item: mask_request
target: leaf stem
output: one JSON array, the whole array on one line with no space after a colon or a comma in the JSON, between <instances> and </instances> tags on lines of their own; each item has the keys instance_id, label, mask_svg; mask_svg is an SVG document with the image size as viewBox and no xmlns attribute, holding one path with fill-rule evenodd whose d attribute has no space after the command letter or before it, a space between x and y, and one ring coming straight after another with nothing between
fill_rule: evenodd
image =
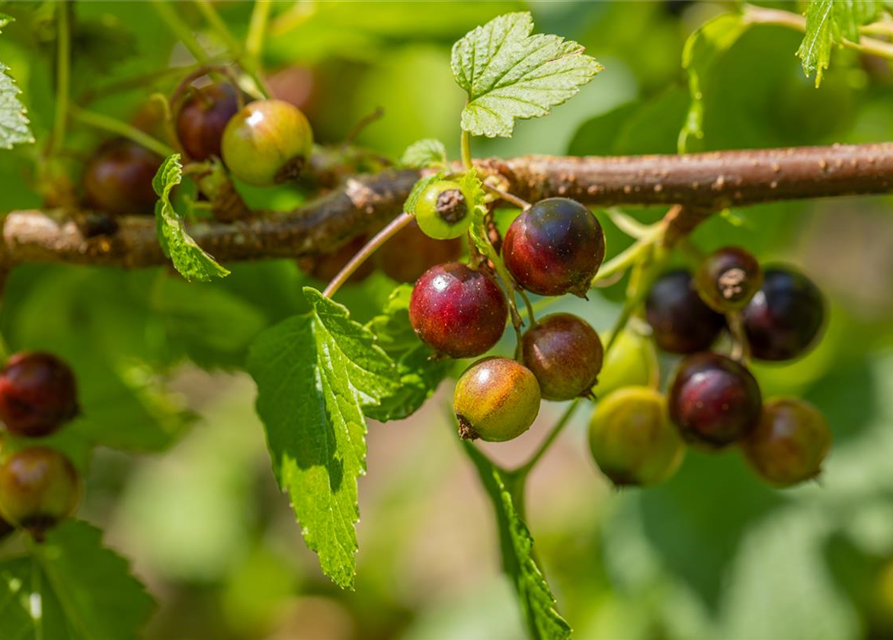
<instances>
[{"instance_id":1,"label":"leaf stem","mask_svg":"<svg viewBox=\"0 0 893 640\"><path fill-rule=\"evenodd\" d=\"M164 157L171 155L175 152L171 147L131 125L112 117L85 110L71 105L71 116L84 124L99 129L115 133L131 140Z\"/></svg>"},{"instance_id":2,"label":"leaf stem","mask_svg":"<svg viewBox=\"0 0 893 640\"><path fill-rule=\"evenodd\" d=\"M156 11L172 32L183 44L190 52L199 64L208 64L210 61L207 53L195 37L190 27L184 23L177 13L171 6L169 0L153 0L152 3Z\"/></svg>"},{"instance_id":3,"label":"leaf stem","mask_svg":"<svg viewBox=\"0 0 893 640\"><path fill-rule=\"evenodd\" d=\"M71 3L63 2L57 5L57 41L56 78L56 106L53 131L49 152L50 157L56 155L64 144L66 133L70 95L70 60L71 54L70 19Z\"/></svg>"},{"instance_id":4,"label":"leaf stem","mask_svg":"<svg viewBox=\"0 0 893 640\"><path fill-rule=\"evenodd\" d=\"M468 131L463 130L461 136L461 155L462 163L466 170L473 170L470 135Z\"/></svg>"},{"instance_id":5,"label":"leaf stem","mask_svg":"<svg viewBox=\"0 0 893 640\"><path fill-rule=\"evenodd\" d=\"M580 406L581 398L576 398L571 403L556 423L549 434L529 460L520 467L512 472L523 480L542 458L569 422L576 409Z\"/></svg>"}]
</instances>

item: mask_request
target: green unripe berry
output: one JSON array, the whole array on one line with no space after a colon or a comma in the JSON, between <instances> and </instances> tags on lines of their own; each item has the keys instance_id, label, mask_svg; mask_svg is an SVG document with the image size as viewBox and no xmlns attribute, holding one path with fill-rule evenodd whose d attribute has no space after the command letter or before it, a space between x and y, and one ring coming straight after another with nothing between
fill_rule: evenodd
<instances>
[{"instance_id":1,"label":"green unripe berry","mask_svg":"<svg viewBox=\"0 0 893 640\"><path fill-rule=\"evenodd\" d=\"M671 477L678 469L684 456L685 446L678 433L669 420L664 396L649 387L629 387L617 391L606 398L600 400L590 422L589 439L592 455L599 468L616 486L648 486L660 483Z\"/></svg>"},{"instance_id":2,"label":"green unripe berry","mask_svg":"<svg viewBox=\"0 0 893 640\"><path fill-rule=\"evenodd\" d=\"M75 512L80 499L81 489L78 474L67 457L53 448L33 447L18 451L10 456L0 468L0 514L10 523L29 530L38 536Z\"/></svg>"},{"instance_id":3,"label":"green unripe berry","mask_svg":"<svg viewBox=\"0 0 893 640\"><path fill-rule=\"evenodd\" d=\"M465 439L480 439L492 442L500 442L514 439L529 429L538 414L541 401L540 388L536 378L530 370L514 360L496 357L488 357L473 363L458 379L454 394L454 409L459 425L460 436Z\"/></svg>"},{"instance_id":4,"label":"green unripe berry","mask_svg":"<svg viewBox=\"0 0 893 640\"><path fill-rule=\"evenodd\" d=\"M297 107L281 100L260 100L248 104L230 119L223 133L222 150L223 159L230 172L239 179L251 185L263 187L282 183L299 176L311 155L313 140L312 130L305 116Z\"/></svg>"},{"instance_id":5,"label":"green unripe berry","mask_svg":"<svg viewBox=\"0 0 893 640\"><path fill-rule=\"evenodd\" d=\"M457 181L441 180L428 185L422 192L416 202L414 213L419 226L426 235L436 239L449 239L461 236L468 230L472 222L471 205L472 200Z\"/></svg>"},{"instance_id":6,"label":"green unripe berry","mask_svg":"<svg viewBox=\"0 0 893 640\"><path fill-rule=\"evenodd\" d=\"M654 341L634 330L624 329L607 352L597 385L592 390L600 401L617 390L632 386L654 386L659 380L659 363ZM610 345L611 333L603 334L603 344Z\"/></svg>"}]
</instances>

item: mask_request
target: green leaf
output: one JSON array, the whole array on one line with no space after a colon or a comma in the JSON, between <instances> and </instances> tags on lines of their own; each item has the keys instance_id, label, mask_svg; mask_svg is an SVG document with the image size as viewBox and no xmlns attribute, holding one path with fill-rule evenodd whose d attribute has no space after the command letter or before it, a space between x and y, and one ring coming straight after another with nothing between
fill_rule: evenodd
<instances>
[{"instance_id":1,"label":"green leaf","mask_svg":"<svg viewBox=\"0 0 893 640\"><path fill-rule=\"evenodd\" d=\"M473 462L496 512L504 570L515 587L530 635L533 640L557 640L570 638L571 628L556 609L557 603L543 574L533 557L533 538L519 514L513 501L512 478L503 474L491 461L468 442L462 443Z\"/></svg>"},{"instance_id":2,"label":"green leaf","mask_svg":"<svg viewBox=\"0 0 893 640\"><path fill-rule=\"evenodd\" d=\"M30 121L26 115L27 111L17 96L22 92L8 73L8 68L0 61L0 148L10 149L17 144L33 144L35 140L29 126ZM4 14L0 14L0 30L14 19Z\"/></svg>"},{"instance_id":3,"label":"green leaf","mask_svg":"<svg viewBox=\"0 0 893 640\"><path fill-rule=\"evenodd\" d=\"M433 167L444 168L447 162L447 155L445 147L441 141L434 139L422 139L410 145L405 151L400 161L400 165L410 168L422 168Z\"/></svg>"},{"instance_id":4,"label":"green leaf","mask_svg":"<svg viewBox=\"0 0 893 640\"><path fill-rule=\"evenodd\" d=\"M487 211L485 200L486 195L482 183L474 171L469 171L464 174L460 180L460 184L464 193L472 197L469 204L471 208L472 222L469 230L471 237L479 251L491 260L498 261L501 265L501 260L490 243L485 218Z\"/></svg>"},{"instance_id":5,"label":"green leaf","mask_svg":"<svg viewBox=\"0 0 893 640\"><path fill-rule=\"evenodd\" d=\"M353 587L357 541L354 525L358 520L357 479L365 473L366 431L363 410L396 393L399 382L397 366L377 344L371 331L350 319L347 309L325 298L315 289L306 286L304 293L312 309L310 313L291 318L260 334L250 350L247 367L258 386L257 411L265 427L275 475L282 489L288 493L308 547L318 553L322 570L341 587Z\"/></svg>"},{"instance_id":6,"label":"green leaf","mask_svg":"<svg viewBox=\"0 0 893 640\"><path fill-rule=\"evenodd\" d=\"M173 188L182 181L182 167L179 154L172 154L163 163L153 180L153 188L160 199L156 206L156 219L159 240L165 253L172 261L175 268L188 281L209 281L214 277L225 278L230 272L215 261L213 257L200 248L186 230L183 220L175 210L170 200L170 194Z\"/></svg>"},{"instance_id":7,"label":"green leaf","mask_svg":"<svg viewBox=\"0 0 893 640\"><path fill-rule=\"evenodd\" d=\"M527 119L547 115L552 107L560 105L573 96L603 68L595 59L583 53L584 48L577 43L552 35L530 35L534 25L530 13L523 12L503 15L470 32L455 44L452 51L451 67L455 80L467 94L467 103L461 115L461 128L475 135L510 137L517 119Z\"/></svg>"},{"instance_id":8,"label":"green leaf","mask_svg":"<svg viewBox=\"0 0 893 640\"><path fill-rule=\"evenodd\" d=\"M43 545L32 544L32 558L20 557L0 563L0 637L21 640L124 640L138 638L156 605L142 585L130 574L127 561L102 545L100 530L82 521L69 521L50 533Z\"/></svg>"}]
</instances>

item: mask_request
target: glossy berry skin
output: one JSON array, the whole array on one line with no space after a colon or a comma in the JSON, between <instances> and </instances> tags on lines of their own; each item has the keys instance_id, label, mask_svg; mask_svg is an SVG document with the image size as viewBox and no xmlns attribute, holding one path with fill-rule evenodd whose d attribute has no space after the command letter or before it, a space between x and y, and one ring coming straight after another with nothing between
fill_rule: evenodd
<instances>
[{"instance_id":1,"label":"glossy berry skin","mask_svg":"<svg viewBox=\"0 0 893 640\"><path fill-rule=\"evenodd\" d=\"M689 354L709 349L725 325L725 317L706 306L695 289L691 274L684 270L675 270L662 275L654 284L646 299L646 318L652 329L654 339L659 348L666 352L680 354Z\"/></svg>"},{"instance_id":2,"label":"glossy berry skin","mask_svg":"<svg viewBox=\"0 0 893 640\"><path fill-rule=\"evenodd\" d=\"M222 140L222 154L224 162L234 176L251 185L263 187L283 183L299 176L310 157L313 141L312 130L304 114L296 107L287 102L273 99L256 101L248 104L231 118L225 128Z\"/></svg>"},{"instance_id":3,"label":"glossy berry skin","mask_svg":"<svg viewBox=\"0 0 893 640\"><path fill-rule=\"evenodd\" d=\"M704 302L715 311L722 313L728 313L740 310L749 302L762 285L764 276L761 266L755 257L742 248L729 246L718 249L703 260L695 275L695 284L698 292Z\"/></svg>"},{"instance_id":4,"label":"glossy berry skin","mask_svg":"<svg viewBox=\"0 0 893 640\"><path fill-rule=\"evenodd\" d=\"M461 237L468 230L472 222L471 199L462 189L461 185L456 181L441 180L433 183L424 188L415 204L414 213L419 226L424 233L432 238L442 240Z\"/></svg>"},{"instance_id":5,"label":"glossy berry skin","mask_svg":"<svg viewBox=\"0 0 893 640\"><path fill-rule=\"evenodd\" d=\"M454 394L454 409L459 425L460 436L465 439L480 439L491 442L501 442L513 439L527 431L538 415L540 404L540 390L536 378L530 370L512 359L491 357L480 360L469 367L458 379Z\"/></svg>"},{"instance_id":6,"label":"glossy berry skin","mask_svg":"<svg viewBox=\"0 0 893 640\"><path fill-rule=\"evenodd\" d=\"M409 314L412 327L421 340L439 354L454 358L474 357L483 354L495 345L503 334L507 322L508 312L505 296L493 278L482 272L474 270L461 263L455 262L433 267L424 273L414 287L410 301Z\"/></svg>"},{"instance_id":7,"label":"glossy berry skin","mask_svg":"<svg viewBox=\"0 0 893 640\"><path fill-rule=\"evenodd\" d=\"M88 206L104 212L117 215L136 214L153 214L157 197L152 187L152 181L163 160L151 151L129 140L123 139L114 139L103 145L89 160L84 170L83 181Z\"/></svg>"},{"instance_id":8,"label":"glossy berry skin","mask_svg":"<svg viewBox=\"0 0 893 640\"><path fill-rule=\"evenodd\" d=\"M772 361L783 361L796 358L806 353L815 343L825 322L825 301L817 286L803 274L784 268L771 268L766 270L764 284L743 311L743 321L752 356L758 359Z\"/></svg>"},{"instance_id":9,"label":"glossy berry skin","mask_svg":"<svg viewBox=\"0 0 893 640\"><path fill-rule=\"evenodd\" d=\"M81 489L78 474L67 457L54 449L35 447L21 450L11 455L0 468L0 514L10 523L39 534L57 524L74 513L80 500Z\"/></svg>"},{"instance_id":10,"label":"glossy berry skin","mask_svg":"<svg viewBox=\"0 0 893 640\"><path fill-rule=\"evenodd\" d=\"M418 221L414 220L387 242L376 254L376 260L380 269L390 278L401 283L414 283L426 270L434 265L457 260L463 255L463 241L459 238L444 240L438 240L430 237L419 229Z\"/></svg>"},{"instance_id":11,"label":"glossy berry skin","mask_svg":"<svg viewBox=\"0 0 893 640\"><path fill-rule=\"evenodd\" d=\"M223 132L228 122L239 110L237 91L229 83L221 82L196 89L189 95L180 108L176 120L176 132L181 145L190 158L197 161L203 161L213 156L220 157Z\"/></svg>"},{"instance_id":12,"label":"glossy berry skin","mask_svg":"<svg viewBox=\"0 0 893 640\"><path fill-rule=\"evenodd\" d=\"M650 486L665 481L677 471L684 457L685 446L677 431L667 417L666 401L663 395L653 389L645 387L626 387L608 397L600 400L590 421L589 442L592 455L600 470L617 486Z\"/></svg>"},{"instance_id":13,"label":"glossy berry skin","mask_svg":"<svg viewBox=\"0 0 893 640\"><path fill-rule=\"evenodd\" d=\"M823 415L812 405L802 400L793 398L782 398L766 401L761 417L756 427L742 443L742 449L747 459L761 478L775 486L788 487L813 478L819 475L822 463L830 448L832 439L831 431Z\"/></svg>"},{"instance_id":14,"label":"glossy berry skin","mask_svg":"<svg viewBox=\"0 0 893 640\"><path fill-rule=\"evenodd\" d=\"M751 432L759 420L762 404L760 388L752 374L741 364L723 355L705 352L686 357L678 367L668 393L669 416L686 441L714 448L721 448L741 439Z\"/></svg>"},{"instance_id":15,"label":"glossy berry skin","mask_svg":"<svg viewBox=\"0 0 893 640\"><path fill-rule=\"evenodd\" d=\"M576 201L565 198L550 198L538 202L520 214L511 224L505 235L502 248L505 264L518 284L525 289L540 295L555 296L570 292L584 298L604 258L605 240L601 225L589 209Z\"/></svg>"},{"instance_id":16,"label":"glossy berry skin","mask_svg":"<svg viewBox=\"0 0 893 640\"><path fill-rule=\"evenodd\" d=\"M522 336L522 361L535 375L539 384L542 397L547 400L562 401L591 394L603 364L603 347L598 335L590 325L575 315L564 313L557 313L542 318Z\"/></svg>"},{"instance_id":17,"label":"glossy berry skin","mask_svg":"<svg viewBox=\"0 0 893 640\"><path fill-rule=\"evenodd\" d=\"M69 366L52 354L36 352L24 352L12 355L0 375L0 418L9 432L17 436L35 438L51 434L78 414L77 395L75 377Z\"/></svg>"}]
</instances>

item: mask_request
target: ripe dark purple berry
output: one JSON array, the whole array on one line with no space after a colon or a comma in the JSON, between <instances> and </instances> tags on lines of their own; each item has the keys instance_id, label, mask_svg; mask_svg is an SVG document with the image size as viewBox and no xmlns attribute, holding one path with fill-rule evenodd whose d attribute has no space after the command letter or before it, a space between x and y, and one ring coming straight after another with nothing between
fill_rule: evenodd
<instances>
[{"instance_id":1,"label":"ripe dark purple berry","mask_svg":"<svg viewBox=\"0 0 893 640\"><path fill-rule=\"evenodd\" d=\"M410 302L409 315L412 326L421 340L439 354L455 358L473 357L483 354L495 345L503 334L507 321L508 311L505 296L493 278L481 271L476 271L461 263L455 262L433 267L424 273L414 287Z\"/></svg>"},{"instance_id":2,"label":"ripe dark purple berry","mask_svg":"<svg viewBox=\"0 0 893 640\"><path fill-rule=\"evenodd\" d=\"M535 375L540 386L541 394L544 399L558 401L569 400L582 395L590 395L601 370L603 361L603 347L598 335L590 325L575 315L563 313L545 316L524 334L522 340L522 361Z\"/></svg>"},{"instance_id":3,"label":"ripe dark purple berry","mask_svg":"<svg viewBox=\"0 0 893 640\"><path fill-rule=\"evenodd\" d=\"M35 438L49 435L78 414L78 407L75 377L68 365L49 353L24 352L12 356L0 375L0 417L9 432L18 436Z\"/></svg>"},{"instance_id":4,"label":"ripe dark purple berry","mask_svg":"<svg viewBox=\"0 0 893 640\"><path fill-rule=\"evenodd\" d=\"M824 324L825 314L825 303L819 288L803 274L784 268L771 268L766 270L764 284L743 311L744 327L753 357L761 360L778 361L790 360L806 353L815 343Z\"/></svg>"},{"instance_id":5,"label":"ripe dark purple berry","mask_svg":"<svg viewBox=\"0 0 893 640\"><path fill-rule=\"evenodd\" d=\"M742 448L746 457L759 476L771 484L781 487L791 486L819 476L822 463L830 448L832 437L831 431L823 415L815 408L804 400L789 398L768 400L764 405L761 417L756 427L742 442Z\"/></svg>"},{"instance_id":6,"label":"ripe dark purple berry","mask_svg":"<svg viewBox=\"0 0 893 640\"><path fill-rule=\"evenodd\" d=\"M176 120L177 136L186 154L194 160L203 161L213 156L220 157L223 132L228 122L239 111L237 91L229 83L221 82L193 90L180 107Z\"/></svg>"},{"instance_id":7,"label":"ripe dark purple berry","mask_svg":"<svg viewBox=\"0 0 893 640\"><path fill-rule=\"evenodd\" d=\"M480 360L469 367L458 379L454 394L454 409L459 425L460 436L465 439L480 439L492 442L500 442L513 439L528 430L537 416L540 405L540 390L536 378L530 370L512 359L491 357Z\"/></svg>"},{"instance_id":8,"label":"ripe dark purple berry","mask_svg":"<svg viewBox=\"0 0 893 640\"><path fill-rule=\"evenodd\" d=\"M655 341L659 348L669 353L688 354L709 349L725 325L725 318L705 305L695 289L691 274L684 270L675 270L662 275L654 284L646 299L646 318L652 329Z\"/></svg>"},{"instance_id":9,"label":"ripe dark purple berry","mask_svg":"<svg viewBox=\"0 0 893 640\"><path fill-rule=\"evenodd\" d=\"M587 207L569 198L549 198L538 202L520 214L510 226L505 236L502 248L505 265L520 286L536 294L552 296L572 293L584 298L604 258L605 240L602 228L597 219Z\"/></svg>"},{"instance_id":10,"label":"ripe dark purple berry","mask_svg":"<svg viewBox=\"0 0 893 640\"><path fill-rule=\"evenodd\" d=\"M462 256L463 242L461 238L438 240L430 237L419 228L417 221L413 221L388 241L376 254L377 263L383 272L395 281L405 283L414 283L426 270L435 265L457 260Z\"/></svg>"},{"instance_id":11,"label":"ripe dark purple berry","mask_svg":"<svg viewBox=\"0 0 893 640\"><path fill-rule=\"evenodd\" d=\"M705 352L686 357L678 367L668 393L669 415L685 440L715 448L723 447L741 439L751 432L759 420L762 404L760 388L755 378L743 365L725 356L713 353Z\"/></svg>"},{"instance_id":12,"label":"ripe dark purple berry","mask_svg":"<svg viewBox=\"0 0 893 640\"><path fill-rule=\"evenodd\" d=\"M90 159L85 167L83 179L87 202L90 207L109 213L118 215L135 214L153 214L157 198L152 186L152 181L163 160L151 151L129 140L121 138L112 140L103 145Z\"/></svg>"},{"instance_id":13,"label":"ripe dark purple berry","mask_svg":"<svg viewBox=\"0 0 893 640\"><path fill-rule=\"evenodd\" d=\"M708 306L720 313L728 313L742 309L752 298L762 285L764 275L759 263L753 255L741 248L729 246L718 249L703 260L695 275L696 288L702 299Z\"/></svg>"},{"instance_id":14,"label":"ripe dark purple berry","mask_svg":"<svg viewBox=\"0 0 893 640\"><path fill-rule=\"evenodd\" d=\"M21 450L11 455L0 468L0 513L10 523L28 530L38 536L75 512L80 499L81 489L78 474L68 458L54 449L38 447Z\"/></svg>"}]
</instances>

